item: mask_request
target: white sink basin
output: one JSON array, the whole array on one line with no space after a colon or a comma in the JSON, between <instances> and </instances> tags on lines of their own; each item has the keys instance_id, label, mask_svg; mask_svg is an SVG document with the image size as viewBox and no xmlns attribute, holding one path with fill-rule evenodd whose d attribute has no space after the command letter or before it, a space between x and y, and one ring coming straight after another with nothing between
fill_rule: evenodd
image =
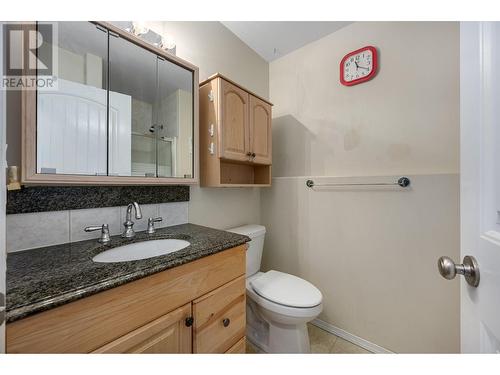
<instances>
[{"instance_id":1,"label":"white sink basin","mask_svg":"<svg viewBox=\"0 0 500 375\"><path fill-rule=\"evenodd\" d=\"M187 241L176 239L162 239L160 240L153 240L135 243L114 248L100 253L91 259L95 262L107 263L131 261L150 258L175 252L185 248L191 244Z\"/></svg>"}]
</instances>

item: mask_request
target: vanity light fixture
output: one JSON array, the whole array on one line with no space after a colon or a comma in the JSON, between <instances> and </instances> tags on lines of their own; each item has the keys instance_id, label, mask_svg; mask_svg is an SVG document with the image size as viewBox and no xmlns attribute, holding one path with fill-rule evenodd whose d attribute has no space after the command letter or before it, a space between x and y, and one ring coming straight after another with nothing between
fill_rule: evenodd
<instances>
[{"instance_id":1,"label":"vanity light fixture","mask_svg":"<svg viewBox=\"0 0 500 375\"><path fill-rule=\"evenodd\" d=\"M132 24L132 33L136 35L137 36L141 36L146 34L149 32L149 28L147 27L145 22L141 21L133 21Z\"/></svg>"},{"instance_id":2,"label":"vanity light fixture","mask_svg":"<svg viewBox=\"0 0 500 375\"><path fill-rule=\"evenodd\" d=\"M161 39L159 47L165 50L173 50L176 46L175 40L174 40L173 36L169 35L165 35L167 36L161 36Z\"/></svg>"}]
</instances>

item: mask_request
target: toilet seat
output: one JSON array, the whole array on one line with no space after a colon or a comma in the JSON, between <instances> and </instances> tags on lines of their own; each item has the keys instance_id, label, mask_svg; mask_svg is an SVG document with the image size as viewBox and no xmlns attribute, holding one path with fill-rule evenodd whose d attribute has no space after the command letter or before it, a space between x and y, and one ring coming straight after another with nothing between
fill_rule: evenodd
<instances>
[{"instance_id":1,"label":"toilet seat","mask_svg":"<svg viewBox=\"0 0 500 375\"><path fill-rule=\"evenodd\" d=\"M270 300L258 294L254 289L251 284L264 275L261 271L247 279L246 284L247 296L258 305L274 313L293 318L313 318L320 314L323 308L321 301L318 305L311 307L293 307L280 304Z\"/></svg>"},{"instance_id":2,"label":"toilet seat","mask_svg":"<svg viewBox=\"0 0 500 375\"><path fill-rule=\"evenodd\" d=\"M250 283L255 292L262 297L270 301L284 306L296 308L309 308L317 306L322 303L322 294L314 285L305 280L293 275L273 270L271 270L252 280Z\"/></svg>"}]
</instances>

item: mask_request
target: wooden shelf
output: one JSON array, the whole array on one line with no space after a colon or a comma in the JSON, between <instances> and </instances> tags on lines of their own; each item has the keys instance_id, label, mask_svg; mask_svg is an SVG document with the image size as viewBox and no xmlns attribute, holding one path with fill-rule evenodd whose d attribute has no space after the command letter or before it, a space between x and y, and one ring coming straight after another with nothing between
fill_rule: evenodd
<instances>
[{"instance_id":1,"label":"wooden shelf","mask_svg":"<svg viewBox=\"0 0 500 375\"><path fill-rule=\"evenodd\" d=\"M258 186L271 186L271 166L267 165L246 164L229 162L227 161L220 161L220 185L235 186L233 185L247 186L251 185Z\"/></svg>"}]
</instances>

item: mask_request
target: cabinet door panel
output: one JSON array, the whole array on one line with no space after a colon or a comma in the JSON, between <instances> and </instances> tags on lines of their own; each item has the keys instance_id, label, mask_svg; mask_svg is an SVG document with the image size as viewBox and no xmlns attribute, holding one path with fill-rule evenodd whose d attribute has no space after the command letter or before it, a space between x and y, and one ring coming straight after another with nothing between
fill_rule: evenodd
<instances>
[{"instance_id":1,"label":"cabinet door panel","mask_svg":"<svg viewBox=\"0 0 500 375\"><path fill-rule=\"evenodd\" d=\"M185 323L185 319L191 316L191 304L187 304L149 323L94 351L94 353L130 353L134 354L143 353L155 354L176 353L192 353L191 327L187 327Z\"/></svg>"},{"instance_id":2,"label":"cabinet door panel","mask_svg":"<svg viewBox=\"0 0 500 375\"><path fill-rule=\"evenodd\" d=\"M245 275L244 275L227 284L194 301L193 302L194 330L193 351L196 353L224 353L240 340L245 335L246 319L245 311L246 305L246 300Z\"/></svg>"},{"instance_id":3,"label":"cabinet door panel","mask_svg":"<svg viewBox=\"0 0 500 375\"><path fill-rule=\"evenodd\" d=\"M245 354L246 352L246 339L244 336L242 339L235 344L229 349L227 350L225 354Z\"/></svg>"},{"instance_id":4,"label":"cabinet door panel","mask_svg":"<svg viewBox=\"0 0 500 375\"><path fill-rule=\"evenodd\" d=\"M247 154L249 150L249 145L248 106L249 94L236 86L231 84L225 80L221 80L221 120L219 126L219 133L220 157L225 159L243 161L249 161Z\"/></svg>"},{"instance_id":5,"label":"cabinet door panel","mask_svg":"<svg viewBox=\"0 0 500 375\"><path fill-rule=\"evenodd\" d=\"M268 165L272 163L272 130L271 126L272 120L271 105L251 95L250 96L250 151L256 154L252 161L255 163Z\"/></svg>"}]
</instances>

